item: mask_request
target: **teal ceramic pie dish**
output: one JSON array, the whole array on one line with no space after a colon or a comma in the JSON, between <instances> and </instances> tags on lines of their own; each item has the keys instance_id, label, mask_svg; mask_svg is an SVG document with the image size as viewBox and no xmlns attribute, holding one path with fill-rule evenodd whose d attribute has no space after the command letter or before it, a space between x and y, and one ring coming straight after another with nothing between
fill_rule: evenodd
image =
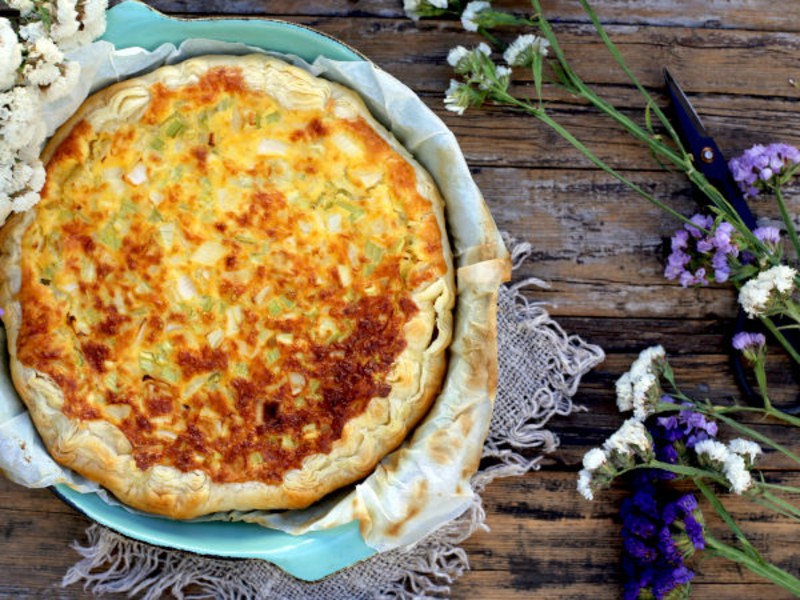
<instances>
[{"instance_id":1,"label":"teal ceramic pie dish","mask_svg":"<svg viewBox=\"0 0 800 600\"><path fill-rule=\"evenodd\" d=\"M320 579L367 558L376 552L361 539L357 522L324 531L295 536L244 522L185 522L133 513L119 506L108 505L95 494L82 494L60 484L54 490L64 501L97 522L126 536L159 546L219 557L267 560L299 579L311 581ZM107 12L107 30L102 39L114 43L119 49L136 46L152 50L164 43L179 44L192 37L244 43L283 53L296 55L310 62L320 56L342 61L366 60L359 53L331 37L302 25L267 19L212 19L180 20L167 17L139 2L125 1Z\"/></svg>"}]
</instances>

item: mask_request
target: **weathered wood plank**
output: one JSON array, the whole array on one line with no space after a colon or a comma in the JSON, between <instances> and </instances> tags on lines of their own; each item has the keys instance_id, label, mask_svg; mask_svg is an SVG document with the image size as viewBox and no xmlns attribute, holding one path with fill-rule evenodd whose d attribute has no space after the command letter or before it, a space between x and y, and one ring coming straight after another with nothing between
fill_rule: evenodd
<instances>
[{"instance_id":1,"label":"weathered wood plank","mask_svg":"<svg viewBox=\"0 0 800 600\"><path fill-rule=\"evenodd\" d=\"M643 2L628 0L594 0L591 4L604 23L633 24L648 24L657 23L662 26L702 28L733 28L784 31L798 31L798 24L787 17L795 6L791 0L779 0L763 5L759 3L733 3L722 0L713 0L705 4L683 3L677 12L673 0L650 0ZM227 0L210 3L199 3L188 0L150 0L149 4L166 13L212 14L336 16L398 18L403 16L401 0L349 0L345 2L334 0L322 0L312 3L300 3L290 0ZM589 22L577 3L567 0L542 2L547 14L565 21ZM531 3L521 0L494 2L494 6L521 14L528 14ZM112 0L113 5L120 0Z\"/></svg>"}]
</instances>

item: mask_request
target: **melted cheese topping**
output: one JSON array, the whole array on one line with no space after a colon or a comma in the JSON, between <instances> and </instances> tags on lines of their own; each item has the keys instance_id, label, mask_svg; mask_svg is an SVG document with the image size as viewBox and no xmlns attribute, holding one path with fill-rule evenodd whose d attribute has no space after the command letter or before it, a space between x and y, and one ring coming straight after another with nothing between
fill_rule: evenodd
<instances>
[{"instance_id":1,"label":"melted cheese topping","mask_svg":"<svg viewBox=\"0 0 800 600\"><path fill-rule=\"evenodd\" d=\"M48 178L36 219L23 238L22 326L18 340L19 361L50 375L65 393L64 413L73 419L104 419L118 426L130 441L138 468L167 464L184 471L201 469L218 482L257 480L275 484L307 455L328 451L348 420L361 413L371 398L388 395L387 373L406 344L402 327L417 310L410 294L446 272L440 231L429 202L417 193L415 170L361 119L342 120L325 110L285 110L266 94L248 91L238 70L218 67L194 85L171 90L158 83L150 88L151 104L137 122L119 124L111 131L94 131L86 120L76 126L48 164Z\"/></svg>"}]
</instances>

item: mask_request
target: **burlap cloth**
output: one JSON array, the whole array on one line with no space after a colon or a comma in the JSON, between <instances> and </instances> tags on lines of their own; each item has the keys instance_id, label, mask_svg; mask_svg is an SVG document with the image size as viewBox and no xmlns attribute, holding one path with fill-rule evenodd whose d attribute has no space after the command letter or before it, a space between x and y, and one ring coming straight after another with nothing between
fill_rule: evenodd
<instances>
[{"instance_id":1,"label":"burlap cloth","mask_svg":"<svg viewBox=\"0 0 800 600\"><path fill-rule=\"evenodd\" d=\"M65 574L63 586L83 581L84 586L100 596L111 593L127 593L132 597L153 600L169 593L178 598L264 599L290 598L335 599L446 597L450 585L469 568L468 556L459 544L480 528L488 530L479 493L495 478L521 475L538 468L542 456L557 449L559 439L544 427L555 414L565 416L580 408L571 403L582 376L605 358L601 349L563 331L541 304L527 300L521 293L522 287L545 284L530 278L499 289L498 310L499 381L495 409L483 453L482 467L471 480L477 496L467 511L414 546L382 553L313 584L295 579L268 562L257 560L218 560L165 549L130 540L96 524L87 528L88 546L73 545L83 558ZM531 245L505 237L515 269L531 255ZM193 594L183 593L192 584Z\"/></svg>"}]
</instances>

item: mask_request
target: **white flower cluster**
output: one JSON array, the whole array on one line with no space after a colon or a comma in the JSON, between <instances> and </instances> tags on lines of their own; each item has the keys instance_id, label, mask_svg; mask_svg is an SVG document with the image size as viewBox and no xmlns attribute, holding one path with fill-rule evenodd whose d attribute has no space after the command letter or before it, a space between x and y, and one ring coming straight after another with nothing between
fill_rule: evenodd
<instances>
[{"instance_id":1,"label":"white flower cluster","mask_svg":"<svg viewBox=\"0 0 800 600\"><path fill-rule=\"evenodd\" d=\"M616 468L626 468L634 456L646 457L652 453L652 439L641 422L634 418L628 420L613 434L604 443L602 448L594 448L585 454L583 460L583 468L579 473L577 489L588 500L594 500L594 492L593 485L597 486L613 479ZM601 480L597 480L597 474L602 468L608 471Z\"/></svg>"},{"instance_id":2,"label":"white flower cluster","mask_svg":"<svg viewBox=\"0 0 800 600\"><path fill-rule=\"evenodd\" d=\"M737 494L741 494L752 486L752 479L749 469L753 466L758 455L762 453L761 448L754 442L742 439L734 439L727 445L714 440L704 440L696 444L694 449L700 459L704 459L709 466L721 472L730 484L731 491Z\"/></svg>"},{"instance_id":3,"label":"white flower cluster","mask_svg":"<svg viewBox=\"0 0 800 600\"><path fill-rule=\"evenodd\" d=\"M509 66L528 67L532 67L535 56L539 55L543 56L547 56L550 44L547 40L538 36L530 34L520 35L514 42L512 42L503 54L503 58Z\"/></svg>"},{"instance_id":4,"label":"white flower cluster","mask_svg":"<svg viewBox=\"0 0 800 600\"><path fill-rule=\"evenodd\" d=\"M461 16L461 21L465 30L475 32L478 30L478 15L482 12L491 10L491 6L490 2L482 1L473 1L473 2L468 3Z\"/></svg>"},{"instance_id":5,"label":"white flower cluster","mask_svg":"<svg viewBox=\"0 0 800 600\"><path fill-rule=\"evenodd\" d=\"M622 375L616 382L617 404L620 412L634 410L634 418L643 421L652 413L653 404L658 401L661 394L659 379L661 368L658 364L665 360L665 352L663 347L659 345L643 350L631 366L631 370Z\"/></svg>"},{"instance_id":6,"label":"white flower cluster","mask_svg":"<svg viewBox=\"0 0 800 600\"><path fill-rule=\"evenodd\" d=\"M45 171L39 159L39 152L46 134L41 116L43 104L61 98L73 89L80 75L80 64L66 59L64 52L89 43L105 31L105 12L108 0L7 0L8 6L20 12L18 33L8 19L0 18L0 223L11 211L20 212L30 209L39 199L39 193L45 182Z\"/></svg>"},{"instance_id":7,"label":"white flower cluster","mask_svg":"<svg viewBox=\"0 0 800 600\"><path fill-rule=\"evenodd\" d=\"M404 10L407 16L413 20L419 20L420 16L419 11L428 5L431 7L443 10L448 8L449 3L448 0L404 0L403 5Z\"/></svg>"},{"instance_id":8,"label":"white flower cluster","mask_svg":"<svg viewBox=\"0 0 800 600\"><path fill-rule=\"evenodd\" d=\"M757 277L747 281L740 291L739 296L739 302L750 318L764 315L768 309L770 304L779 297L789 295L794 289L794 279L797 274L796 270L785 265L778 265L759 273Z\"/></svg>"}]
</instances>

